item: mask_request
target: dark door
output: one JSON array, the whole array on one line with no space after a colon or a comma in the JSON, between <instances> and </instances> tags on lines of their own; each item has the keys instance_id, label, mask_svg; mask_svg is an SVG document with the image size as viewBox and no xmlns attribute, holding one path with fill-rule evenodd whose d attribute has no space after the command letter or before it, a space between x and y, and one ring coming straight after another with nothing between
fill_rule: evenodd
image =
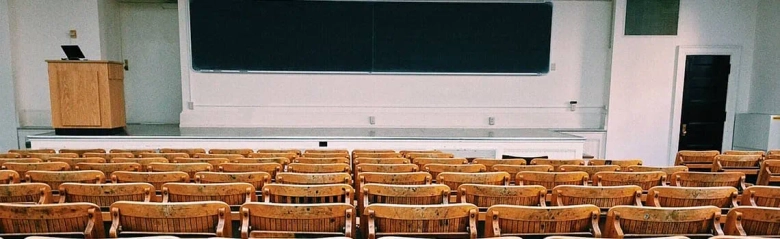
<instances>
[{"instance_id":1,"label":"dark door","mask_svg":"<svg viewBox=\"0 0 780 239\"><path fill-rule=\"evenodd\" d=\"M723 132L726 115L726 105L728 78L730 73L730 56L702 55L688 55L686 59L680 132L679 150L718 150L722 149Z\"/></svg>"}]
</instances>

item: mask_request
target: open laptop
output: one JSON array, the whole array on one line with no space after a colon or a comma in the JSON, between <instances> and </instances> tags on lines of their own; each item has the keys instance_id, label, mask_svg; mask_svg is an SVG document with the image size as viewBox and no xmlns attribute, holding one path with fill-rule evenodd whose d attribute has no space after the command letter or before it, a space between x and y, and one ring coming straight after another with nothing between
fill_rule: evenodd
<instances>
[{"instance_id":1,"label":"open laptop","mask_svg":"<svg viewBox=\"0 0 780 239\"><path fill-rule=\"evenodd\" d=\"M80 60L85 58L85 57L78 45L61 45L62 48L68 60Z\"/></svg>"}]
</instances>

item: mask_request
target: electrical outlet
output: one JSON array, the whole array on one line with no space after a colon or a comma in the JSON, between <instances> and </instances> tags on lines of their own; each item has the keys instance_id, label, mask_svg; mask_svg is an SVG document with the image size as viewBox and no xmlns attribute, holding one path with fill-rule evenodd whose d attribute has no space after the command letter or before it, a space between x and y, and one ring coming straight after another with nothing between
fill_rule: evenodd
<instances>
[{"instance_id":1,"label":"electrical outlet","mask_svg":"<svg viewBox=\"0 0 780 239\"><path fill-rule=\"evenodd\" d=\"M489 125L495 125L495 117L489 117L488 121Z\"/></svg>"},{"instance_id":2,"label":"electrical outlet","mask_svg":"<svg viewBox=\"0 0 780 239\"><path fill-rule=\"evenodd\" d=\"M550 66L550 71L555 71L556 69L556 63L551 63Z\"/></svg>"},{"instance_id":3,"label":"electrical outlet","mask_svg":"<svg viewBox=\"0 0 780 239\"><path fill-rule=\"evenodd\" d=\"M371 125L375 125L376 121L375 123L375 118L374 116L370 116L369 118L369 122Z\"/></svg>"},{"instance_id":4,"label":"electrical outlet","mask_svg":"<svg viewBox=\"0 0 780 239\"><path fill-rule=\"evenodd\" d=\"M72 39L76 39L77 37L77 30L73 29L69 30L69 37Z\"/></svg>"},{"instance_id":5,"label":"electrical outlet","mask_svg":"<svg viewBox=\"0 0 780 239\"><path fill-rule=\"evenodd\" d=\"M193 110L194 108L194 102L187 102L187 107L189 110Z\"/></svg>"}]
</instances>

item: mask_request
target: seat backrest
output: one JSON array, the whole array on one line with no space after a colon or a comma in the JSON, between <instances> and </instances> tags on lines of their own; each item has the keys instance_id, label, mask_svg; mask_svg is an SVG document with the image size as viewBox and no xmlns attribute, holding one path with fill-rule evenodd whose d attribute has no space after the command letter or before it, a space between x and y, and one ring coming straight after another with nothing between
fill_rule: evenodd
<instances>
[{"instance_id":1,"label":"seat backrest","mask_svg":"<svg viewBox=\"0 0 780 239\"><path fill-rule=\"evenodd\" d=\"M728 212L726 222L723 229L726 235L731 235L765 237L775 237L780 234L780 208L760 207L741 206L732 209Z\"/></svg>"},{"instance_id":2,"label":"seat backrest","mask_svg":"<svg viewBox=\"0 0 780 239\"><path fill-rule=\"evenodd\" d=\"M430 185L398 185L376 184L364 184L358 202L361 212L368 205L379 203L390 204L419 205L425 205L448 204L451 189L445 185L436 184Z\"/></svg>"},{"instance_id":3,"label":"seat backrest","mask_svg":"<svg viewBox=\"0 0 780 239\"><path fill-rule=\"evenodd\" d=\"M761 156L762 160L765 157L767 152L763 151L751 151L733 150L723 151L723 155L752 155Z\"/></svg>"},{"instance_id":4,"label":"seat backrest","mask_svg":"<svg viewBox=\"0 0 780 239\"><path fill-rule=\"evenodd\" d=\"M480 164L445 164L431 163L425 165L423 171L430 173L433 178L437 177L439 173L446 172L454 172L469 173L473 173L486 172L487 170L485 166Z\"/></svg>"},{"instance_id":5,"label":"seat backrest","mask_svg":"<svg viewBox=\"0 0 780 239\"><path fill-rule=\"evenodd\" d=\"M4 184L0 185L0 203L12 203L35 204L47 204L52 202L52 192L51 188L48 184L40 183L22 183L20 184Z\"/></svg>"},{"instance_id":6,"label":"seat backrest","mask_svg":"<svg viewBox=\"0 0 780 239\"><path fill-rule=\"evenodd\" d=\"M190 178L194 178L195 173L200 172L208 172L215 171L213 165L208 163L150 163L148 166L147 171L152 172L171 172L176 171L181 172L185 172L189 174Z\"/></svg>"},{"instance_id":7,"label":"seat backrest","mask_svg":"<svg viewBox=\"0 0 780 239\"><path fill-rule=\"evenodd\" d=\"M491 206L500 204L528 206L546 206L546 199L547 189L541 186L533 185L523 186L490 185L468 184L461 184L458 189L457 202L462 203L470 203L485 209Z\"/></svg>"},{"instance_id":8,"label":"seat backrest","mask_svg":"<svg viewBox=\"0 0 780 239\"><path fill-rule=\"evenodd\" d=\"M424 169L425 165L430 164L444 164L457 165L468 164L468 160L465 158L414 158L413 160L412 158L412 163L417 165L422 169Z\"/></svg>"},{"instance_id":9,"label":"seat backrest","mask_svg":"<svg viewBox=\"0 0 780 239\"><path fill-rule=\"evenodd\" d=\"M560 185L581 185L586 186L589 178L588 173L582 172L534 172L524 171L518 173L516 177L516 185L539 185L549 189L553 188Z\"/></svg>"},{"instance_id":10,"label":"seat backrest","mask_svg":"<svg viewBox=\"0 0 780 239\"><path fill-rule=\"evenodd\" d=\"M554 207L535 207L503 205L497 205L489 208L485 216L485 237L533 235L579 235L597 237L601 237L601 233L599 227L599 221L600 209L593 205L558 206Z\"/></svg>"},{"instance_id":11,"label":"seat backrest","mask_svg":"<svg viewBox=\"0 0 780 239\"><path fill-rule=\"evenodd\" d=\"M11 149L7 151L9 152L7 153L13 153L20 154L22 158L31 158L30 154L35 153L47 153L51 154L56 153L56 150L52 149Z\"/></svg>"},{"instance_id":12,"label":"seat backrest","mask_svg":"<svg viewBox=\"0 0 780 239\"><path fill-rule=\"evenodd\" d=\"M0 223L3 227L0 236L11 236L18 237L27 235L71 237L94 238L105 238L102 216L99 206L89 203L70 203L68 204L50 204L30 205L8 204L0 204Z\"/></svg>"},{"instance_id":13,"label":"seat backrest","mask_svg":"<svg viewBox=\"0 0 780 239\"><path fill-rule=\"evenodd\" d=\"M628 168L621 171L628 172L645 172L660 171L666 173L667 176L669 176L676 172L684 172L689 170L686 166L668 166L664 167L652 166L647 166L638 165L634 166L628 166Z\"/></svg>"},{"instance_id":14,"label":"seat backrest","mask_svg":"<svg viewBox=\"0 0 780 239\"><path fill-rule=\"evenodd\" d=\"M437 179L437 183L442 184L449 186L452 190L456 190L460 185L465 184L499 185L508 185L510 177L508 173L504 172L496 172L474 173L443 172L439 174Z\"/></svg>"},{"instance_id":15,"label":"seat backrest","mask_svg":"<svg viewBox=\"0 0 780 239\"><path fill-rule=\"evenodd\" d=\"M412 159L412 161L419 158L454 158L454 154L450 153L436 152L430 151L432 152L412 152L404 154L402 153L403 156L407 158Z\"/></svg>"},{"instance_id":16,"label":"seat backrest","mask_svg":"<svg viewBox=\"0 0 780 239\"><path fill-rule=\"evenodd\" d=\"M297 163L318 164L331 164L336 163L349 164L350 162L349 158L343 157L318 158L304 157L300 157L292 160L292 162Z\"/></svg>"},{"instance_id":17,"label":"seat backrest","mask_svg":"<svg viewBox=\"0 0 780 239\"><path fill-rule=\"evenodd\" d=\"M292 154L296 156L298 156L302 154L302 151L298 149L259 149L255 152L259 154L266 153L275 153Z\"/></svg>"},{"instance_id":18,"label":"seat backrest","mask_svg":"<svg viewBox=\"0 0 780 239\"><path fill-rule=\"evenodd\" d=\"M277 163L222 163L218 168L218 172L264 172L270 174L272 179L275 178L277 173L281 172L282 168L282 165Z\"/></svg>"},{"instance_id":19,"label":"seat backrest","mask_svg":"<svg viewBox=\"0 0 780 239\"><path fill-rule=\"evenodd\" d=\"M210 149L208 150L208 154L237 154L242 155L245 157L250 155L248 154L254 153L254 150L249 148L226 149L222 148L224 149Z\"/></svg>"},{"instance_id":20,"label":"seat backrest","mask_svg":"<svg viewBox=\"0 0 780 239\"><path fill-rule=\"evenodd\" d=\"M585 165L585 161L581 159L552 159L540 158L536 158L531 160L530 164L533 165L550 165L554 167L554 171L559 171L559 167L562 165Z\"/></svg>"},{"instance_id":21,"label":"seat backrest","mask_svg":"<svg viewBox=\"0 0 780 239\"><path fill-rule=\"evenodd\" d=\"M142 158L164 158L171 162L176 158L186 158L190 157L190 155L186 153L142 153L137 157Z\"/></svg>"},{"instance_id":22,"label":"seat backrest","mask_svg":"<svg viewBox=\"0 0 780 239\"><path fill-rule=\"evenodd\" d=\"M155 189L160 190L164 183L173 182L189 182L190 180L189 175L184 172L135 172L121 171L117 171L111 174L111 181L114 183L125 183L136 182L149 183L153 185Z\"/></svg>"},{"instance_id":23,"label":"seat backrest","mask_svg":"<svg viewBox=\"0 0 780 239\"><path fill-rule=\"evenodd\" d=\"M68 183L62 183L59 188L59 203L66 203L83 202L95 204L102 208L109 208L114 202L121 201L130 201L151 202L155 200L155 189L151 184L145 183L100 184Z\"/></svg>"},{"instance_id":24,"label":"seat backrest","mask_svg":"<svg viewBox=\"0 0 780 239\"><path fill-rule=\"evenodd\" d=\"M404 158L378 158L364 157L360 157L362 158L357 158L353 159L354 165L369 164L410 164L411 160Z\"/></svg>"},{"instance_id":25,"label":"seat backrest","mask_svg":"<svg viewBox=\"0 0 780 239\"><path fill-rule=\"evenodd\" d=\"M348 155L349 151L350 150L344 149L305 149L303 153L305 154L308 153L310 154L315 153L347 153Z\"/></svg>"},{"instance_id":26,"label":"seat backrest","mask_svg":"<svg viewBox=\"0 0 780 239\"><path fill-rule=\"evenodd\" d=\"M154 149L113 149L109 150L109 153L131 153L135 156L133 157L141 157L139 156L143 153L154 153L157 151Z\"/></svg>"},{"instance_id":27,"label":"seat backrest","mask_svg":"<svg viewBox=\"0 0 780 239\"><path fill-rule=\"evenodd\" d=\"M350 185L342 184L314 185L295 185L273 184L269 184L262 187L263 200L267 203L307 204L318 203L342 203L353 204L354 195L355 191Z\"/></svg>"},{"instance_id":28,"label":"seat backrest","mask_svg":"<svg viewBox=\"0 0 780 239\"><path fill-rule=\"evenodd\" d=\"M350 158L350 154L346 152L332 152L330 153L304 153L301 157L308 158Z\"/></svg>"},{"instance_id":29,"label":"seat backrest","mask_svg":"<svg viewBox=\"0 0 780 239\"><path fill-rule=\"evenodd\" d=\"M192 158L203 159L208 159L217 158L224 159L243 158L247 156L240 154L213 154L199 153L194 155L193 154Z\"/></svg>"},{"instance_id":30,"label":"seat backrest","mask_svg":"<svg viewBox=\"0 0 780 239\"><path fill-rule=\"evenodd\" d=\"M75 166L75 170L95 170L103 172L106 175L110 175L116 171L127 171L140 172L142 167L140 164L136 163L79 163Z\"/></svg>"},{"instance_id":31,"label":"seat backrest","mask_svg":"<svg viewBox=\"0 0 780 239\"><path fill-rule=\"evenodd\" d=\"M623 186L608 186L598 187L575 185L561 185L552 189L551 203L557 206L580 205L589 204L604 209L619 205L631 205L642 206L642 191L641 187L633 185Z\"/></svg>"},{"instance_id":32,"label":"seat backrest","mask_svg":"<svg viewBox=\"0 0 780 239\"><path fill-rule=\"evenodd\" d=\"M516 180L516 175L520 172L526 171L537 172L550 172L554 171L554 166L548 165L516 165L498 164L493 166L492 172L506 172L510 174L510 180L514 183Z\"/></svg>"},{"instance_id":33,"label":"seat backrest","mask_svg":"<svg viewBox=\"0 0 780 239\"><path fill-rule=\"evenodd\" d=\"M614 206L608 212L604 232L604 238L641 237L644 235L660 236L671 235L678 235L704 237L712 235L723 235L720 225L721 209L713 206L670 208L628 206Z\"/></svg>"},{"instance_id":34,"label":"seat backrest","mask_svg":"<svg viewBox=\"0 0 780 239\"><path fill-rule=\"evenodd\" d=\"M332 236L336 235L351 238L355 236L356 224L356 217L354 207L348 204L338 203L308 204L284 204L262 203L245 203L240 209L242 225L241 230L241 238L247 238L251 235L254 238L268 238L281 237L292 238L298 236L306 236L313 237L318 235L325 236Z\"/></svg>"},{"instance_id":35,"label":"seat backrest","mask_svg":"<svg viewBox=\"0 0 780 239\"><path fill-rule=\"evenodd\" d=\"M246 158L277 158L281 157L286 158L290 161L295 158L299 156L299 154L288 152L259 152L257 153L248 154L250 155Z\"/></svg>"},{"instance_id":36,"label":"seat backrest","mask_svg":"<svg viewBox=\"0 0 780 239\"><path fill-rule=\"evenodd\" d=\"M379 164L361 163L355 167L356 172L375 172L394 173L398 173L415 172L419 171L419 166L412 164Z\"/></svg>"},{"instance_id":37,"label":"seat backrest","mask_svg":"<svg viewBox=\"0 0 780 239\"><path fill-rule=\"evenodd\" d=\"M677 172L672 175L671 181L673 186L690 187L713 187L728 186L737 188L739 190L745 189L745 174L741 172Z\"/></svg>"},{"instance_id":38,"label":"seat backrest","mask_svg":"<svg viewBox=\"0 0 780 239\"><path fill-rule=\"evenodd\" d=\"M0 168L6 163L39 163L44 162L40 159L34 158L0 158Z\"/></svg>"},{"instance_id":39,"label":"seat backrest","mask_svg":"<svg viewBox=\"0 0 780 239\"><path fill-rule=\"evenodd\" d=\"M602 172L612 172L621 171L621 166L617 165L593 165L589 166L581 165L562 165L559 167L559 171L564 172L584 172L588 173L589 177L593 178L595 173Z\"/></svg>"},{"instance_id":40,"label":"seat backrest","mask_svg":"<svg viewBox=\"0 0 780 239\"><path fill-rule=\"evenodd\" d=\"M780 207L780 187L764 186L751 186L744 190L742 196L740 205L745 206L777 207Z\"/></svg>"},{"instance_id":41,"label":"seat backrest","mask_svg":"<svg viewBox=\"0 0 780 239\"><path fill-rule=\"evenodd\" d=\"M631 166L639 166L643 164L643 160L641 159L625 159L617 160L597 159L591 159L587 161L587 165L616 165L622 167L620 168L625 168ZM624 169L624 171L628 171L626 170Z\"/></svg>"},{"instance_id":42,"label":"seat backrest","mask_svg":"<svg viewBox=\"0 0 780 239\"><path fill-rule=\"evenodd\" d=\"M142 232L150 233L157 232L180 235L189 233L200 236L212 235L219 237L228 237L232 236L230 206L223 202L213 201L170 203L158 203L138 202L120 201L111 205L112 225L109 232L109 237L120 237L123 233Z\"/></svg>"},{"instance_id":43,"label":"seat backrest","mask_svg":"<svg viewBox=\"0 0 780 239\"><path fill-rule=\"evenodd\" d=\"M44 162L48 162L51 158L55 157L66 158L76 158L80 157L80 155L76 153L33 153L29 154L30 158L38 158L44 161Z\"/></svg>"},{"instance_id":44,"label":"seat backrest","mask_svg":"<svg viewBox=\"0 0 780 239\"><path fill-rule=\"evenodd\" d=\"M723 155L719 155L715 157L715 161L712 170L715 172L723 171L727 171L730 169L759 169L761 160L763 160L763 155L729 155L725 154Z\"/></svg>"},{"instance_id":45,"label":"seat backrest","mask_svg":"<svg viewBox=\"0 0 780 239\"><path fill-rule=\"evenodd\" d=\"M17 153L0 153L0 158L22 158L22 155Z\"/></svg>"},{"instance_id":46,"label":"seat backrest","mask_svg":"<svg viewBox=\"0 0 780 239\"><path fill-rule=\"evenodd\" d=\"M161 153L185 153L189 155L188 157L191 157L199 153L206 153L205 149L199 148L162 148L158 151Z\"/></svg>"},{"instance_id":47,"label":"seat backrest","mask_svg":"<svg viewBox=\"0 0 780 239\"><path fill-rule=\"evenodd\" d=\"M477 158L473 160L472 161L473 164L480 164L485 165L487 170L489 171L493 171L493 166L500 164L509 165L526 165L527 161L524 159L497 159L481 158Z\"/></svg>"},{"instance_id":48,"label":"seat backrest","mask_svg":"<svg viewBox=\"0 0 780 239\"><path fill-rule=\"evenodd\" d=\"M338 173L343 172L350 173L350 165L341 163L327 164L319 164L297 163L293 163L288 165L287 170L288 172L301 173Z\"/></svg>"},{"instance_id":49,"label":"seat backrest","mask_svg":"<svg viewBox=\"0 0 780 239\"><path fill-rule=\"evenodd\" d=\"M676 156L675 165L700 164L709 165L713 163L716 156L720 154L720 152L716 150L698 151L684 150L678 152Z\"/></svg>"},{"instance_id":50,"label":"seat backrest","mask_svg":"<svg viewBox=\"0 0 780 239\"><path fill-rule=\"evenodd\" d=\"M162 187L162 203L177 202L215 201L220 201L232 205L240 205L247 202L257 202L257 197L254 186L248 183L217 183L203 184L181 183L165 183Z\"/></svg>"},{"instance_id":51,"label":"seat backrest","mask_svg":"<svg viewBox=\"0 0 780 239\"><path fill-rule=\"evenodd\" d=\"M350 173L330 173L316 174L294 173L277 173L276 183L285 184L317 185L318 184L350 184L351 186L352 181Z\"/></svg>"},{"instance_id":52,"label":"seat backrest","mask_svg":"<svg viewBox=\"0 0 780 239\"><path fill-rule=\"evenodd\" d=\"M401 154L393 152L374 152L370 153L366 152L360 153L356 153L353 151L352 155L353 159L364 158L404 158Z\"/></svg>"},{"instance_id":53,"label":"seat backrest","mask_svg":"<svg viewBox=\"0 0 780 239\"><path fill-rule=\"evenodd\" d=\"M69 153L74 153L78 155L82 158L85 153L106 153L106 150L104 149L100 149L96 148L94 149L60 149L59 152L60 154Z\"/></svg>"},{"instance_id":54,"label":"seat backrest","mask_svg":"<svg viewBox=\"0 0 780 239\"><path fill-rule=\"evenodd\" d=\"M653 172L597 172L592 179L593 181L593 185L602 186L612 186L633 185L640 186L644 191L656 186L665 186L667 181L666 177L666 173L658 171Z\"/></svg>"},{"instance_id":55,"label":"seat backrest","mask_svg":"<svg viewBox=\"0 0 780 239\"><path fill-rule=\"evenodd\" d=\"M27 171L26 176L27 182L36 182L45 183L51 186L52 189L59 189L60 184L68 182L79 183L86 183L99 184L105 182L105 173L95 170L84 170L82 171Z\"/></svg>"},{"instance_id":56,"label":"seat backrest","mask_svg":"<svg viewBox=\"0 0 780 239\"><path fill-rule=\"evenodd\" d=\"M198 183L238 183L238 182L251 184L255 189L253 190L261 190L263 186L271 182L271 174L264 172L199 172L195 174L195 181Z\"/></svg>"},{"instance_id":57,"label":"seat backrest","mask_svg":"<svg viewBox=\"0 0 780 239\"><path fill-rule=\"evenodd\" d=\"M477 217L478 211L477 207L471 204L424 205L373 204L365 207L362 217L367 217L367 224L368 238L377 238L385 236L411 236L428 238L445 236L450 237L477 239ZM409 222L414 220L414 224Z\"/></svg>"},{"instance_id":58,"label":"seat backrest","mask_svg":"<svg viewBox=\"0 0 780 239\"><path fill-rule=\"evenodd\" d=\"M729 208L737 206L737 200L738 192L736 188L732 187L686 187L664 186L652 187L648 192L647 197L647 206L666 207L683 207L706 206L715 206L721 208Z\"/></svg>"},{"instance_id":59,"label":"seat backrest","mask_svg":"<svg viewBox=\"0 0 780 239\"><path fill-rule=\"evenodd\" d=\"M415 153L420 153L424 154L429 153L443 153L442 151L438 150L401 150L397 152L406 158L410 158L409 155Z\"/></svg>"},{"instance_id":60,"label":"seat backrest","mask_svg":"<svg viewBox=\"0 0 780 239\"><path fill-rule=\"evenodd\" d=\"M287 158L283 157L269 157L267 158L236 158L230 159L231 164L232 163L274 163L282 165L282 166L287 165L291 163L291 160Z\"/></svg>"},{"instance_id":61,"label":"seat backrest","mask_svg":"<svg viewBox=\"0 0 780 239\"><path fill-rule=\"evenodd\" d=\"M776 176L780 176L780 159L768 159L762 161L759 172L756 185L769 185L776 182L780 181L780 179Z\"/></svg>"},{"instance_id":62,"label":"seat backrest","mask_svg":"<svg viewBox=\"0 0 780 239\"><path fill-rule=\"evenodd\" d=\"M146 171L150 163L168 163L171 161L167 159L162 157L156 157L158 158L151 157L153 158L114 158L110 161L113 163L137 163L141 165L141 171Z\"/></svg>"},{"instance_id":63,"label":"seat backrest","mask_svg":"<svg viewBox=\"0 0 780 239\"><path fill-rule=\"evenodd\" d=\"M231 161L227 158L175 158L172 163L205 163L210 164L215 168L219 166L220 164L224 163L228 163Z\"/></svg>"},{"instance_id":64,"label":"seat backrest","mask_svg":"<svg viewBox=\"0 0 780 239\"><path fill-rule=\"evenodd\" d=\"M121 153L84 153L82 156L85 158L102 158L106 159L107 162L109 162L114 158L133 158L137 157L132 153L128 152L123 152Z\"/></svg>"},{"instance_id":65,"label":"seat backrest","mask_svg":"<svg viewBox=\"0 0 780 239\"><path fill-rule=\"evenodd\" d=\"M20 183L20 176L16 171L10 170L0 170L0 184L11 184Z\"/></svg>"},{"instance_id":66,"label":"seat backrest","mask_svg":"<svg viewBox=\"0 0 780 239\"><path fill-rule=\"evenodd\" d=\"M4 169L16 171L20 176L25 175L27 171L65 171L70 170L70 166L66 163L62 162L52 162L30 163L18 163L11 162L7 163L4 163L2 167Z\"/></svg>"}]
</instances>

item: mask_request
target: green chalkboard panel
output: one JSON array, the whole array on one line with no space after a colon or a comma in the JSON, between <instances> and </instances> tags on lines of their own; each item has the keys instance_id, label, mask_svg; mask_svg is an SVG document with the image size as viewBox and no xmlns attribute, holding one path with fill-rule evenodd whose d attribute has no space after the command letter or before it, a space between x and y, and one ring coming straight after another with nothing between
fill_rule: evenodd
<instances>
[{"instance_id":1,"label":"green chalkboard panel","mask_svg":"<svg viewBox=\"0 0 780 239\"><path fill-rule=\"evenodd\" d=\"M628 0L626 8L625 27L625 35L677 35L679 16L679 0Z\"/></svg>"}]
</instances>

